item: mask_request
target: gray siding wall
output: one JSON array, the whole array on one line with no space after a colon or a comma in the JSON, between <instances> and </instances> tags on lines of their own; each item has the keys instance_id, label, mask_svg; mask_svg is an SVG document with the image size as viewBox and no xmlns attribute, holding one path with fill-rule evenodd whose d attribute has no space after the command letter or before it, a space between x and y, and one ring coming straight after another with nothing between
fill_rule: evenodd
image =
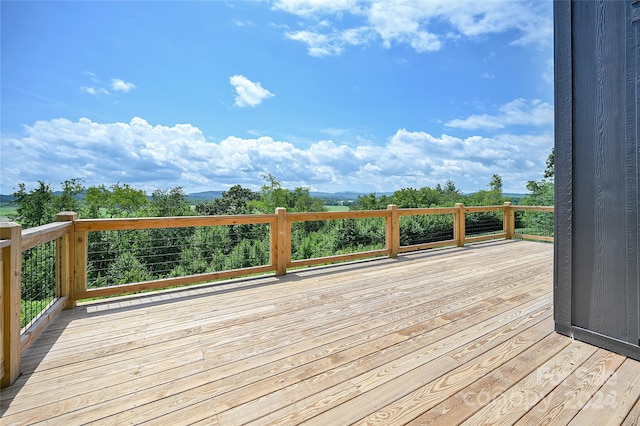
<instances>
[{"instance_id":1,"label":"gray siding wall","mask_svg":"<svg viewBox=\"0 0 640 426\"><path fill-rule=\"evenodd\" d=\"M640 19L640 1L591 1L555 2L556 58L556 257L554 298L557 331L639 358L640 288L638 249L639 243L638 188L640 148L638 143Z\"/></svg>"}]
</instances>

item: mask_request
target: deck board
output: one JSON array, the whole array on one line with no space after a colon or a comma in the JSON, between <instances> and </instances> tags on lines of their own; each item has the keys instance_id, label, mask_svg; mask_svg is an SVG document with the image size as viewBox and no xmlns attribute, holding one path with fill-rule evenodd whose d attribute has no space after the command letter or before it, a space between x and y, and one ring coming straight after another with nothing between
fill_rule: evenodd
<instances>
[{"instance_id":1,"label":"deck board","mask_svg":"<svg viewBox=\"0 0 640 426\"><path fill-rule=\"evenodd\" d=\"M384 259L294 271L283 277L262 277L85 304L61 314L23 356L23 374L12 387L1 390L2 425L48 422L55 424L203 424L212 425L259 424L480 424L580 424L597 419L609 424L637 424L640 411L640 362L562 336L553 332L552 281L553 245L517 241L497 241L464 247L403 254L397 259Z\"/></svg>"}]
</instances>

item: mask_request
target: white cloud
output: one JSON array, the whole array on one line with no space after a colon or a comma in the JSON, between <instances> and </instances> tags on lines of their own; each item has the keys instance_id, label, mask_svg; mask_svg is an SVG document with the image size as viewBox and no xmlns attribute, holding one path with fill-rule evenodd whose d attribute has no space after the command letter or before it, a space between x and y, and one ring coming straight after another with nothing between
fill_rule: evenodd
<instances>
[{"instance_id":1,"label":"white cloud","mask_svg":"<svg viewBox=\"0 0 640 426\"><path fill-rule=\"evenodd\" d=\"M337 14L346 11L353 13L357 13L359 9L358 1L354 0L280 0L275 3L274 7L299 16L312 16L318 14Z\"/></svg>"},{"instance_id":2,"label":"white cloud","mask_svg":"<svg viewBox=\"0 0 640 426\"><path fill-rule=\"evenodd\" d=\"M513 32L511 44L536 46L552 40L552 15L550 3L539 2L435 0L427 1L404 1L390 0L368 1L342 0L279 0L273 6L306 19L303 29L287 32L287 37L307 44L309 54L315 56L340 55L348 45L367 45L378 39L386 49L395 44L407 45L419 52L436 51L442 49L445 40L456 40L462 37L473 39L493 34ZM346 42L348 31L356 30L361 36ZM349 20L343 18L350 14Z\"/></svg>"},{"instance_id":3,"label":"white cloud","mask_svg":"<svg viewBox=\"0 0 640 426\"><path fill-rule=\"evenodd\" d=\"M107 88L103 87L100 80L95 73L89 71L85 71L84 74L88 76L95 85L89 86L83 86L79 89L82 93L86 93L94 96L103 95L110 95L111 93ZM112 91L117 92L128 92L136 88L135 84L128 82L123 81L122 79L112 78L110 87Z\"/></svg>"},{"instance_id":4,"label":"white cloud","mask_svg":"<svg viewBox=\"0 0 640 426\"><path fill-rule=\"evenodd\" d=\"M349 46L363 44L371 37L370 29L365 28L355 28L342 31L335 31L325 34L319 32L307 31L294 31L286 33L286 37L292 40L303 42L307 45L309 55L317 57L330 56L338 55L344 52L345 48Z\"/></svg>"},{"instance_id":5,"label":"white cloud","mask_svg":"<svg viewBox=\"0 0 640 426\"><path fill-rule=\"evenodd\" d=\"M340 54L345 50L339 41L339 37L331 37L327 35L309 31L299 31L295 32L290 32L285 34L289 39L305 43L308 47L308 52L310 56L320 57Z\"/></svg>"},{"instance_id":6,"label":"white cloud","mask_svg":"<svg viewBox=\"0 0 640 426\"><path fill-rule=\"evenodd\" d=\"M472 115L464 119L455 119L446 123L447 127L467 129L471 130L482 129L501 129L515 125L545 126L553 124L554 114L553 106L549 103L538 100L531 100L517 99L499 107L496 115L483 114L477 115Z\"/></svg>"},{"instance_id":7,"label":"white cloud","mask_svg":"<svg viewBox=\"0 0 640 426\"><path fill-rule=\"evenodd\" d=\"M96 96L97 96L101 94L109 94L109 92L107 89L100 87L97 88L92 86L82 86L80 89L81 92Z\"/></svg>"},{"instance_id":8,"label":"white cloud","mask_svg":"<svg viewBox=\"0 0 640 426\"><path fill-rule=\"evenodd\" d=\"M251 81L246 77L242 75L235 75L230 78L230 84L234 86L237 95L235 99L235 104L240 107L244 107L249 106L254 107L258 105L268 98L275 96L274 94L262 87L261 83Z\"/></svg>"},{"instance_id":9,"label":"white cloud","mask_svg":"<svg viewBox=\"0 0 640 426\"><path fill-rule=\"evenodd\" d=\"M135 84L128 82L126 82L120 79L112 78L111 81L111 86L112 90L117 91L128 92L131 90L136 88Z\"/></svg>"},{"instance_id":10,"label":"white cloud","mask_svg":"<svg viewBox=\"0 0 640 426\"><path fill-rule=\"evenodd\" d=\"M272 173L287 187L306 186L318 191L390 191L406 187L419 188L453 180L461 190L470 191L486 188L492 174L499 173L503 178L506 191L524 192L527 181L541 176L545 166L545 160L553 143L552 131L533 135L521 134L502 134L491 137L476 136L461 138L446 134L435 136L425 132L400 129L381 145L365 142L353 147L330 140L319 140L302 149L287 141L279 141L267 136L248 138L230 136L217 143L207 140L199 128L189 124L180 124L173 126L152 125L143 119L135 117L128 123L102 124L83 118L75 122L65 119L39 121L25 128L24 135L3 138L3 155L15 160L1 170L2 191L9 194L18 182L33 186L39 179L57 185L66 179L82 176L87 186L125 182L147 191L182 186L188 191L219 190L238 184L257 190L262 183L261 175Z\"/></svg>"}]
</instances>

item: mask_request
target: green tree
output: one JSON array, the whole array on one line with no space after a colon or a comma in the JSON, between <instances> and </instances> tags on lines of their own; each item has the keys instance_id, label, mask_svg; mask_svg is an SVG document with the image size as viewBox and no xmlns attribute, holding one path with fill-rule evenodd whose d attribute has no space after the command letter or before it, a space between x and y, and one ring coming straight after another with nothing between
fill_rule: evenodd
<instances>
[{"instance_id":1,"label":"green tree","mask_svg":"<svg viewBox=\"0 0 640 426\"><path fill-rule=\"evenodd\" d=\"M554 194L555 188L553 179L555 172L554 161L555 163L554 152L553 148L547 159L543 180L537 181L532 180L527 183L527 187L529 194L523 198L522 205L554 206ZM553 215L549 213L539 212L527 212L520 215L519 221L524 228L529 228L531 232L552 236L554 228L553 219Z\"/></svg>"},{"instance_id":2,"label":"green tree","mask_svg":"<svg viewBox=\"0 0 640 426\"><path fill-rule=\"evenodd\" d=\"M151 199L147 207L144 211L144 216L155 217L190 216L194 214L183 188L178 186L170 189L171 190L155 190L152 194Z\"/></svg>"},{"instance_id":3,"label":"green tree","mask_svg":"<svg viewBox=\"0 0 640 426\"><path fill-rule=\"evenodd\" d=\"M257 209L261 213L269 214L274 212L276 208L281 207L289 209L292 207L292 197L290 191L282 187L280 182L270 173L268 175L264 175L265 182L261 188L260 199L249 204Z\"/></svg>"},{"instance_id":4,"label":"green tree","mask_svg":"<svg viewBox=\"0 0 640 426\"><path fill-rule=\"evenodd\" d=\"M546 168L544 174L544 178L553 178L555 175L555 150L553 147L546 161Z\"/></svg>"},{"instance_id":5,"label":"green tree","mask_svg":"<svg viewBox=\"0 0 640 426\"><path fill-rule=\"evenodd\" d=\"M86 191L85 196L85 216L89 218L100 218L104 217L109 205L109 201L111 196L111 192L103 183L102 185L89 187Z\"/></svg>"},{"instance_id":6,"label":"green tree","mask_svg":"<svg viewBox=\"0 0 640 426\"><path fill-rule=\"evenodd\" d=\"M292 231L292 259L297 260L328 256L333 254L333 240L324 228L322 231L307 233L304 228L300 226L293 226ZM301 224L293 224L297 225Z\"/></svg>"},{"instance_id":7,"label":"green tree","mask_svg":"<svg viewBox=\"0 0 640 426\"><path fill-rule=\"evenodd\" d=\"M453 238L453 217L450 215L436 215L432 216L411 216L401 217L400 224L400 241L401 245L408 245L426 243L451 239Z\"/></svg>"},{"instance_id":8,"label":"green tree","mask_svg":"<svg viewBox=\"0 0 640 426\"><path fill-rule=\"evenodd\" d=\"M527 189L529 190L529 194L523 198L523 204L527 205L554 206L554 183L553 178L555 174L555 160L554 151L553 147L548 157L546 163L546 167L543 180L537 181L532 180L527 183Z\"/></svg>"},{"instance_id":9,"label":"green tree","mask_svg":"<svg viewBox=\"0 0 640 426\"><path fill-rule=\"evenodd\" d=\"M269 214L274 212L276 208L281 207L285 208L289 211L300 212L325 211L324 203L321 199L312 197L310 194L309 189L300 187L296 188L292 191L282 187L280 182L271 174L263 176L265 183L262 187L259 200L250 202L249 206L253 207L258 211L262 213Z\"/></svg>"},{"instance_id":10,"label":"green tree","mask_svg":"<svg viewBox=\"0 0 640 426\"><path fill-rule=\"evenodd\" d=\"M43 225L54 221L56 212L53 205L53 194L52 187L43 181L38 181L38 187L28 192L24 183L19 183L17 191L13 193L13 197L18 206L15 215L8 216L10 219L19 222L23 227L28 228Z\"/></svg>"},{"instance_id":11,"label":"green tree","mask_svg":"<svg viewBox=\"0 0 640 426\"><path fill-rule=\"evenodd\" d=\"M419 199L420 207L435 207L440 205L441 203L440 197L440 193L435 189L426 186L419 190Z\"/></svg>"},{"instance_id":12,"label":"green tree","mask_svg":"<svg viewBox=\"0 0 640 426\"><path fill-rule=\"evenodd\" d=\"M154 228L146 231L146 237L137 251L142 263L146 266L147 270L157 278L165 277L180 264L181 252L191 244L191 238L195 231L194 227L179 227L162 229ZM189 216L194 214L182 187L175 187L169 190L155 190L147 207L140 212L145 216L156 217Z\"/></svg>"},{"instance_id":13,"label":"green tree","mask_svg":"<svg viewBox=\"0 0 640 426\"><path fill-rule=\"evenodd\" d=\"M402 188L401 190L395 191L390 200L390 204L395 204L399 208L415 208L420 206L420 195L419 191L413 188Z\"/></svg>"},{"instance_id":14,"label":"green tree","mask_svg":"<svg viewBox=\"0 0 640 426\"><path fill-rule=\"evenodd\" d=\"M226 256L224 270L244 268L268 264L270 259L269 248L269 244L262 241L251 241L244 239Z\"/></svg>"},{"instance_id":15,"label":"green tree","mask_svg":"<svg viewBox=\"0 0 640 426\"><path fill-rule=\"evenodd\" d=\"M35 247L22 253L22 277L21 298L23 301L46 300L50 300L55 297L56 289L56 280L55 276L56 266L56 258L55 243L46 243Z\"/></svg>"},{"instance_id":16,"label":"green tree","mask_svg":"<svg viewBox=\"0 0 640 426\"><path fill-rule=\"evenodd\" d=\"M79 196L84 193L85 189L83 184L84 180L81 178L72 178L74 179L65 180L62 184L62 194L58 196L54 196L53 203L53 208L55 212L68 211L72 211L77 213L81 213L82 204Z\"/></svg>"},{"instance_id":17,"label":"green tree","mask_svg":"<svg viewBox=\"0 0 640 426\"><path fill-rule=\"evenodd\" d=\"M496 196L498 198L502 197L502 189L503 185L501 176L498 174L493 174L491 180L489 184L490 189Z\"/></svg>"},{"instance_id":18,"label":"green tree","mask_svg":"<svg viewBox=\"0 0 640 426\"><path fill-rule=\"evenodd\" d=\"M309 188L296 187L292 193L293 205L291 208L292 211L299 212L319 212L326 211L323 200L319 198L312 197L310 193Z\"/></svg>"},{"instance_id":19,"label":"green tree","mask_svg":"<svg viewBox=\"0 0 640 426\"><path fill-rule=\"evenodd\" d=\"M528 181L527 188L530 193L523 198L522 205L554 206L554 183L551 181L542 180L540 181Z\"/></svg>"},{"instance_id":20,"label":"green tree","mask_svg":"<svg viewBox=\"0 0 640 426\"><path fill-rule=\"evenodd\" d=\"M145 191L136 189L125 183L125 184L117 183L111 186L111 194L108 199L107 206L110 217L131 217L139 210L147 205L148 201Z\"/></svg>"},{"instance_id":21,"label":"green tree","mask_svg":"<svg viewBox=\"0 0 640 426\"><path fill-rule=\"evenodd\" d=\"M442 207L453 207L456 203L463 202L463 196L462 192L458 189L453 181L449 180L445 184L444 188L438 184L435 189L440 193L440 203Z\"/></svg>"},{"instance_id":22,"label":"green tree","mask_svg":"<svg viewBox=\"0 0 640 426\"><path fill-rule=\"evenodd\" d=\"M371 193L367 195L359 195L357 199L351 207L350 210L381 210L386 209L389 204L393 204L388 196L384 195L377 197L375 193Z\"/></svg>"},{"instance_id":23,"label":"green tree","mask_svg":"<svg viewBox=\"0 0 640 426\"><path fill-rule=\"evenodd\" d=\"M125 251L121 253L109 267L107 274L107 280L110 285L116 285L133 283L151 280L151 276L145 267L135 256L131 251Z\"/></svg>"},{"instance_id":24,"label":"green tree","mask_svg":"<svg viewBox=\"0 0 640 426\"><path fill-rule=\"evenodd\" d=\"M473 206L483 206L500 205L509 199L502 196L502 179L500 175L494 173L489 184L489 190L481 190L466 196L463 201L466 205Z\"/></svg>"},{"instance_id":25,"label":"green tree","mask_svg":"<svg viewBox=\"0 0 640 426\"><path fill-rule=\"evenodd\" d=\"M385 220L374 218L369 219L347 219L335 221L335 225L331 229L331 233L333 244L333 253L346 253L363 250L382 248L385 243Z\"/></svg>"},{"instance_id":26,"label":"green tree","mask_svg":"<svg viewBox=\"0 0 640 426\"><path fill-rule=\"evenodd\" d=\"M260 194L253 191L240 185L235 185L228 190L222 193L222 197L213 199L212 201L198 203L195 207L196 213L200 215L235 215L250 214L254 212L254 208L249 203L260 200Z\"/></svg>"},{"instance_id":27,"label":"green tree","mask_svg":"<svg viewBox=\"0 0 640 426\"><path fill-rule=\"evenodd\" d=\"M136 189L125 183L123 184L119 182L108 188L103 184L96 186L89 187L86 191L85 196L85 217L95 218L108 217L112 218L121 217L133 217L138 215L145 214L141 210L147 206L149 202L145 191Z\"/></svg>"}]
</instances>

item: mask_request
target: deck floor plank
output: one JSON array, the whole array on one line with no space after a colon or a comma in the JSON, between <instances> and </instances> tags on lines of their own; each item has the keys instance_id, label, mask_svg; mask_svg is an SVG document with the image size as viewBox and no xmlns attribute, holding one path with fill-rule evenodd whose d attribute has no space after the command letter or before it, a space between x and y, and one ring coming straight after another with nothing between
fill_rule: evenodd
<instances>
[{"instance_id":1,"label":"deck floor plank","mask_svg":"<svg viewBox=\"0 0 640 426\"><path fill-rule=\"evenodd\" d=\"M570 377L564 381L519 420L516 424L522 426L536 424L568 424L599 389L620 366L625 359L623 356L601 349L588 360L572 373Z\"/></svg>"},{"instance_id":2,"label":"deck floor plank","mask_svg":"<svg viewBox=\"0 0 640 426\"><path fill-rule=\"evenodd\" d=\"M513 424L532 408L595 352L597 348L581 342L573 342L526 377L497 398L489 403L464 422L463 425L491 424Z\"/></svg>"},{"instance_id":3,"label":"deck floor plank","mask_svg":"<svg viewBox=\"0 0 640 426\"><path fill-rule=\"evenodd\" d=\"M555 333L550 333L549 335L520 354L454 394L450 394L441 402L410 421L408 425L446 425L460 424L480 409L502 394L556 354L570 344L569 340Z\"/></svg>"},{"instance_id":4,"label":"deck floor plank","mask_svg":"<svg viewBox=\"0 0 640 426\"><path fill-rule=\"evenodd\" d=\"M209 375L203 385L192 391L195 396L180 395L181 404L177 406L172 405L172 410L176 410L185 404L191 413L199 407L193 404L199 400L203 400L199 405L208 405L205 395L212 397L216 395L226 388L220 380L212 381ZM218 403L223 406L222 402L227 400L230 407L246 399L251 395L256 393L255 386L251 386L252 391L248 391L246 387L239 390L239 392L232 392L217 398ZM411 331L405 330L400 330L400 334L394 331L394 335L389 336L397 343L412 338L417 341L420 338L415 327L411 327ZM334 369L340 365L346 363L350 360L350 356L344 352L337 354L339 358L335 356L331 357L324 357L331 363L327 363L327 367L333 367ZM316 375L326 371L321 368L322 362L317 362L301 366L306 375L312 373ZM484 315L486 322L491 323L495 322L497 317L496 312L492 312L486 305ZM162 413L164 401L144 408L155 414ZM523 302L514 297L514 300L503 302L500 309L504 310ZM294 376L295 371L285 373L282 378L276 381L278 388L284 387L285 379L288 382L287 376ZM189 377L185 382L185 386L193 386L199 382L196 377ZM301 396L299 381L303 381L303 377L299 377L295 383L295 395ZM472 324L468 321L459 322L455 325L461 330L467 328ZM365 329L367 335L358 336L360 335L353 336L359 341L363 341L370 336L370 331ZM394 350L401 349L408 351L413 348L419 347L419 342L416 346L403 345L405 347L395 347ZM180 383L173 382L167 384L174 392L178 390ZM445 327L440 330L441 335L452 332L451 327ZM437 327L435 324L422 331L426 332L433 330ZM432 331L428 336L432 339L439 334ZM484 317L476 315L472 321L478 321ZM389 356L392 360L399 355L391 353ZM256 357L254 360L260 362L262 357ZM511 318L514 314L505 315L505 318ZM237 382L237 377L233 377L231 382ZM181 413L176 413L172 416L180 417ZM444 321L436 323L443 327ZM245 378L241 383L249 383ZM249 369L251 366L244 365L244 368ZM329 383L325 381L324 384L326 387ZM118 415L115 419L122 420ZM533 309L538 306L533 306L528 309ZM337 378L344 380L344 376ZM383 346L378 350L384 350ZM258 392L257 397L262 395ZM335 359L339 359L339 363ZM189 392L188 388L185 392Z\"/></svg>"},{"instance_id":5,"label":"deck floor plank","mask_svg":"<svg viewBox=\"0 0 640 426\"><path fill-rule=\"evenodd\" d=\"M571 421L570 425L598 424L605 425L615 425L620 424L627 418L629 413L637 403L640 397L640 362L630 359L626 359L613 375L610 376L603 386L599 389L581 410Z\"/></svg>"},{"instance_id":6,"label":"deck floor plank","mask_svg":"<svg viewBox=\"0 0 640 426\"><path fill-rule=\"evenodd\" d=\"M45 422L55 424L205 424L209 425L262 424L451 424L483 422L505 424L566 424L605 419L603 424L638 424L640 405L640 363L552 332L552 245L519 241L496 241L455 248L403 254L397 259L383 259L293 271L282 277L261 277L88 303L61 314L23 356L23 374L14 385L1 391L0 422L5 425ZM597 402L608 399L609 405L598 408Z\"/></svg>"}]
</instances>

